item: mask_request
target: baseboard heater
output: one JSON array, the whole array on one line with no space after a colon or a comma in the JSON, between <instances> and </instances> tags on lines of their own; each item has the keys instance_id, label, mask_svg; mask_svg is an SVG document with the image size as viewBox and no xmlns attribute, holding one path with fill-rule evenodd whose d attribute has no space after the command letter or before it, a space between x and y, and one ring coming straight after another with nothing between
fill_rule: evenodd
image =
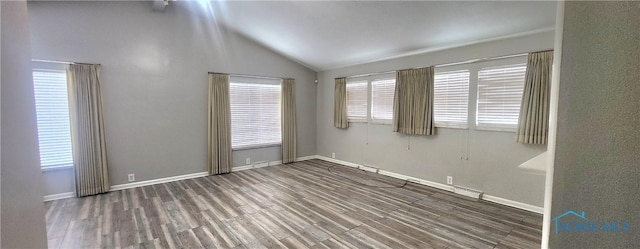
<instances>
[{"instance_id":1,"label":"baseboard heater","mask_svg":"<svg viewBox=\"0 0 640 249\"><path fill-rule=\"evenodd\" d=\"M377 173L379 172L379 168L375 167L371 165L363 164L364 165L360 165L357 167L361 170L362 170L370 172Z\"/></svg>"},{"instance_id":2,"label":"baseboard heater","mask_svg":"<svg viewBox=\"0 0 640 249\"><path fill-rule=\"evenodd\" d=\"M483 193L482 191L454 185L454 193L469 197L475 199L480 200L482 197Z\"/></svg>"}]
</instances>

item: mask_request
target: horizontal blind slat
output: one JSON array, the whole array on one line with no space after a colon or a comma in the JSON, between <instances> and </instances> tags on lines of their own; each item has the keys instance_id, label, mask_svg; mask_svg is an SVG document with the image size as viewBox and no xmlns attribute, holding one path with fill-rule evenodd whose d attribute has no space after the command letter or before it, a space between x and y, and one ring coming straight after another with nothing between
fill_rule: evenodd
<instances>
[{"instance_id":1,"label":"horizontal blind slat","mask_svg":"<svg viewBox=\"0 0 640 249\"><path fill-rule=\"evenodd\" d=\"M503 67L485 68L478 71L478 103L477 126L484 128L511 129L515 129L518 121L525 76L526 65L522 64L512 65Z\"/></svg>"},{"instance_id":2,"label":"horizontal blind slat","mask_svg":"<svg viewBox=\"0 0 640 249\"><path fill-rule=\"evenodd\" d=\"M367 81L358 81L356 82L347 82L346 88L347 92L347 115L349 120L365 120L367 117Z\"/></svg>"},{"instance_id":3,"label":"horizontal blind slat","mask_svg":"<svg viewBox=\"0 0 640 249\"><path fill-rule=\"evenodd\" d=\"M434 123L440 127L467 128L469 85L469 78L470 74L468 70L460 70L462 71L457 71L442 73L436 73L434 77Z\"/></svg>"},{"instance_id":4,"label":"horizontal blind slat","mask_svg":"<svg viewBox=\"0 0 640 249\"><path fill-rule=\"evenodd\" d=\"M230 99L232 131L232 148L277 144L281 143L281 87L279 81L254 83L253 79L240 77L232 77L230 85Z\"/></svg>"},{"instance_id":5,"label":"horizontal blind slat","mask_svg":"<svg viewBox=\"0 0 640 249\"><path fill-rule=\"evenodd\" d=\"M68 96L66 71L45 70L33 69L34 94L36 109L36 113L41 167L47 167L63 165L73 165L73 158L70 126Z\"/></svg>"},{"instance_id":6,"label":"horizontal blind slat","mask_svg":"<svg viewBox=\"0 0 640 249\"><path fill-rule=\"evenodd\" d=\"M395 90L396 80L395 78L393 79L381 79L372 81L372 97L371 118L372 120L381 121L391 121L393 117L393 106Z\"/></svg>"}]
</instances>

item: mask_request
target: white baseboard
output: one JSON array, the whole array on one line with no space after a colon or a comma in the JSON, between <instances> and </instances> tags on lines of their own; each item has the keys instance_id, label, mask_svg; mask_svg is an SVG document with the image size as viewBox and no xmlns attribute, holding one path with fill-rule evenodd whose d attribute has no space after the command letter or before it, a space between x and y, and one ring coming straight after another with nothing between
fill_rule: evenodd
<instances>
[{"instance_id":1,"label":"white baseboard","mask_svg":"<svg viewBox=\"0 0 640 249\"><path fill-rule=\"evenodd\" d=\"M317 155L316 158L319 159L335 163L340 164L346 166L357 168L361 168L359 164L349 162L327 157L319 155Z\"/></svg>"},{"instance_id":2,"label":"white baseboard","mask_svg":"<svg viewBox=\"0 0 640 249\"><path fill-rule=\"evenodd\" d=\"M379 174L380 174L392 177L403 180L405 180L423 185L424 185L447 191L454 192L454 187L450 185L444 184L418 178L408 176L388 171L384 170L379 170Z\"/></svg>"},{"instance_id":3,"label":"white baseboard","mask_svg":"<svg viewBox=\"0 0 640 249\"><path fill-rule=\"evenodd\" d=\"M45 202L50 201L75 197L75 193L73 192L64 192L66 193L62 193L49 195L44 196L44 200Z\"/></svg>"},{"instance_id":4,"label":"white baseboard","mask_svg":"<svg viewBox=\"0 0 640 249\"><path fill-rule=\"evenodd\" d=\"M175 176L155 179L143 181L127 183L126 184L112 185L111 187L111 191L115 191L133 188L151 185L170 182L181 180L196 178L201 177L207 176L210 174L207 172L200 172L196 173Z\"/></svg>"},{"instance_id":5,"label":"white baseboard","mask_svg":"<svg viewBox=\"0 0 640 249\"><path fill-rule=\"evenodd\" d=\"M327 157L319 155L312 155L303 157L296 158L296 161L301 161L315 159L319 159L343 165L373 172L377 171L380 174L436 188L452 192L454 192L454 187L450 185L435 182L378 169L371 166L367 166ZM200 172L196 173L169 177L137 182L115 185L111 186L111 191L114 191L162 183L194 178L208 176L208 172ZM543 213L543 208L536 206L502 198L495 196L483 194L481 199L488 201L541 214ZM234 172L270 166L280 165L283 161L273 161L252 165L248 165L233 167L231 172ZM55 194L44 196L44 201L48 201L69 198L76 196L74 192L67 192L65 193Z\"/></svg>"},{"instance_id":6,"label":"white baseboard","mask_svg":"<svg viewBox=\"0 0 640 249\"><path fill-rule=\"evenodd\" d=\"M254 168L254 165L243 165L245 166L240 166L232 167L231 172L235 172L240 171L252 169Z\"/></svg>"},{"instance_id":7,"label":"white baseboard","mask_svg":"<svg viewBox=\"0 0 640 249\"><path fill-rule=\"evenodd\" d=\"M529 211L534 212L539 214L543 214L543 207L540 207L524 203L506 199L495 196L484 194L483 195L482 199L488 201L496 203L503 205L512 207Z\"/></svg>"},{"instance_id":8,"label":"white baseboard","mask_svg":"<svg viewBox=\"0 0 640 249\"><path fill-rule=\"evenodd\" d=\"M300 157L296 158L296 161L302 161L314 159L316 159L319 157L316 155L310 155L312 156L308 156Z\"/></svg>"},{"instance_id":9,"label":"white baseboard","mask_svg":"<svg viewBox=\"0 0 640 249\"><path fill-rule=\"evenodd\" d=\"M483 193L482 191L454 185L454 193L469 197L477 200L481 199Z\"/></svg>"},{"instance_id":10,"label":"white baseboard","mask_svg":"<svg viewBox=\"0 0 640 249\"><path fill-rule=\"evenodd\" d=\"M110 191L115 191L139 187L182 180L207 176L210 174L207 172L199 172L190 174L161 178L143 181L128 183L124 184L112 185ZM282 164L282 160L268 162L258 163L254 165L248 165L233 167L231 171L234 172L251 169L278 165ZM55 200L75 197L75 192L66 192L62 193L49 195L44 196L44 201L50 201ZM315 155L296 158L296 161L301 161L313 159L318 158Z\"/></svg>"},{"instance_id":11,"label":"white baseboard","mask_svg":"<svg viewBox=\"0 0 640 249\"><path fill-rule=\"evenodd\" d=\"M440 183L404 175L384 170L378 170L378 173L384 175L407 181L416 183L444 190L451 192L455 192L454 186ZM536 206L524 203L506 199L495 196L484 194L482 194L482 199L488 201L496 203L503 205L525 210L541 214L543 213L543 208ZM368 167L353 163L323 156L318 155L317 158L323 160L340 164L346 166L358 168L365 170L365 168L373 168L370 166Z\"/></svg>"},{"instance_id":12,"label":"white baseboard","mask_svg":"<svg viewBox=\"0 0 640 249\"><path fill-rule=\"evenodd\" d=\"M265 166L271 166L280 165L282 164L282 160L278 160L278 161L267 162L269 163Z\"/></svg>"}]
</instances>

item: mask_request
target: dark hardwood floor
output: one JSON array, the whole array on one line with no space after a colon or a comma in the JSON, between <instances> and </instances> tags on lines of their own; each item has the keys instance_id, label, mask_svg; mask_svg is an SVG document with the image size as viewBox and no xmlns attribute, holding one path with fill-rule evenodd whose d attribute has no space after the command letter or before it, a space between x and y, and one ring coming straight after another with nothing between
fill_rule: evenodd
<instances>
[{"instance_id":1,"label":"dark hardwood floor","mask_svg":"<svg viewBox=\"0 0 640 249\"><path fill-rule=\"evenodd\" d=\"M412 183L404 185L404 181L361 171L320 160L309 160L286 165L275 166L135 188L82 198L73 198L46 202L47 229L50 248L357 248L540 248L542 216L536 214L488 202L469 199L444 191ZM386 188L375 188L370 186L381 186Z\"/></svg>"}]
</instances>

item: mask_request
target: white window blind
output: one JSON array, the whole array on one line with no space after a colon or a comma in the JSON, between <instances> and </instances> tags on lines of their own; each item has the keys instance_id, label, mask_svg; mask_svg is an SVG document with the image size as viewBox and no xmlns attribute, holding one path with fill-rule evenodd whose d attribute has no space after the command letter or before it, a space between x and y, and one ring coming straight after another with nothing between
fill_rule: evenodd
<instances>
[{"instance_id":1,"label":"white window blind","mask_svg":"<svg viewBox=\"0 0 640 249\"><path fill-rule=\"evenodd\" d=\"M393 117L393 107L395 88L396 79L381 79L379 80L373 80L371 84L372 85L371 92L372 100L371 105L371 117L372 121L377 121L390 122Z\"/></svg>"},{"instance_id":2,"label":"white window blind","mask_svg":"<svg viewBox=\"0 0 640 249\"><path fill-rule=\"evenodd\" d=\"M434 124L438 127L461 128L465 129L468 127L467 122L468 113L469 85L469 80L470 74L468 70L464 70L460 71L457 71L441 73L436 73L434 79Z\"/></svg>"},{"instance_id":3,"label":"white window blind","mask_svg":"<svg viewBox=\"0 0 640 249\"><path fill-rule=\"evenodd\" d=\"M349 121L366 121L367 117L367 95L368 81L358 81L356 82L347 82L346 88L347 92L347 112Z\"/></svg>"},{"instance_id":4,"label":"white window blind","mask_svg":"<svg viewBox=\"0 0 640 249\"><path fill-rule=\"evenodd\" d=\"M71 141L69 109L67 86L67 76L65 71L54 70L34 69L33 72L34 94L35 99L39 146L41 167L45 168L49 167L66 167L73 166L72 141Z\"/></svg>"},{"instance_id":5,"label":"white window blind","mask_svg":"<svg viewBox=\"0 0 640 249\"><path fill-rule=\"evenodd\" d=\"M236 149L265 146L281 144L281 86L279 80L270 80L232 76L230 84L230 99L232 131L232 148Z\"/></svg>"},{"instance_id":6,"label":"white window blind","mask_svg":"<svg viewBox=\"0 0 640 249\"><path fill-rule=\"evenodd\" d=\"M518 121L525 76L526 64L519 64L503 67L485 68L478 71L478 89L477 126L478 129L505 131L515 131Z\"/></svg>"}]
</instances>

